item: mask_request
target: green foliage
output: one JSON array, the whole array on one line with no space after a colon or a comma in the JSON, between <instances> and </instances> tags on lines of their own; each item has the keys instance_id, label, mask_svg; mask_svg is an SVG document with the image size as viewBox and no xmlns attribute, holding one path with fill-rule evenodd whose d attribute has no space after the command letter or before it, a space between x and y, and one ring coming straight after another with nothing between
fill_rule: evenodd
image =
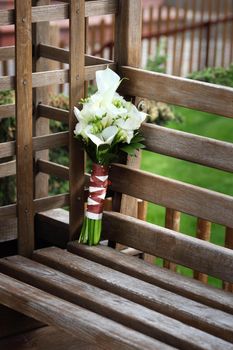
<instances>
[{"instance_id":1,"label":"green foliage","mask_svg":"<svg viewBox=\"0 0 233 350\"><path fill-rule=\"evenodd\" d=\"M201 71L197 71L192 73L188 76L188 78L205 82L227 86L233 88L233 64L231 64L228 68L220 67L209 67Z\"/></svg>"},{"instance_id":2,"label":"green foliage","mask_svg":"<svg viewBox=\"0 0 233 350\"><path fill-rule=\"evenodd\" d=\"M145 69L150 71L162 73L166 73L166 68L167 56L163 53L162 53L164 50L164 42L163 44L159 46L155 56L153 57L149 57L147 61Z\"/></svg>"}]
</instances>

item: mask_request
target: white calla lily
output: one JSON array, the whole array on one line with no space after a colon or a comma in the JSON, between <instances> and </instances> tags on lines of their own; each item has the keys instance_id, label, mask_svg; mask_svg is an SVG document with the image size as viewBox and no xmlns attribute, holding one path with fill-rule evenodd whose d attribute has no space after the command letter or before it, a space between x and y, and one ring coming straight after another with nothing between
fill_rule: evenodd
<instances>
[{"instance_id":1,"label":"white calla lily","mask_svg":"<svg viewBox=\"0 0 233 350\"><path fill-rule=\"evenodd\" d=\"M104 69L106 70L96 72L96 80L98 91L98 92L102 97L102 104L105 105L112 102L114 96L119 85L121 80L117 73L108 68Z\"/></svg>"},{"instance_id":2,"label":"white calla lily","mask_svg":"<svg viewBox=\"0 0 233 350\"><path fill-rule=\"evenodd\" d=\"M91 128L88 126L86 129L86 133L87 137L91 139L91 140L97 147L97 149L100 145L107 144L111 145L112 142L116 135L118 131L118 128L115 126L110 126L104 129L101 133L97 134L96 135L91 132Z\"/></svg>"}]
</instances>

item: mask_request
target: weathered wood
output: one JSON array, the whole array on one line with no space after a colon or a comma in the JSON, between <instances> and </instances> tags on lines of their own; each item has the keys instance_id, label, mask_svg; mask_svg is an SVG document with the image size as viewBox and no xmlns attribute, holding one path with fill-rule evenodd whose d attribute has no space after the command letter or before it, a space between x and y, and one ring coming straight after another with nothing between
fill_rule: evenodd
<instances>
[{"instance_id":1,"label":"weathered wood","mask_svg":"<svg viewBox=\"0 0 233 350\"><path fill-rule=\"evenodd\" d=\"M68 180L69 178L69 168L66 166L65 166L55 163L49 161L41 160L40 159L37 161L38 171L46 174L55 176L65 180Z\"/></svg>"},{"instance_id":2,"label":"weathered wood","mask_svg":"<svg viewBox=\"0 0 233 350\"><path fill-rule=\"evenodd\" d=\"M233 228L227 227L225 233L225 246L226 248L233 249ZM223 286L225 290L233 293L233 283L229 283L225 282L224 281Z\"/></svg>"},{"instance_id":3,"label":"weathered wood","mask_svg":"<svg viewBox=\"0 0 233 350\"><path fill-rule=\"evenodd\" d=\"M4 47L0 47L0 59L1 61L8 60L15 58L15 47L13 46L8 46Z\"/></svg>"},{"instance_id":4,"label":"weathered wood","mask_svg":"<svg viewBox=\"0 0 233 350\"><path fill-rule=\"evenodd\" d=\"M197 232L196 237L203 240L208 241L210 240L211 230L211 223L205 220L198 218L197 223ZM194 272L194 277L204 283L208 283L208 275L200 273L201 272L195 271Z\"/></svg>"},{"instance_id":5,"label":"weathered wood","mask_svg":"<svg viewBox=\"0 0 233 350\"><path fill-rule=\"evenodd\" d=\"M48 210L55 208L60 208L69 205L69 195L68 193L64 193L64 194L53 195L48 197L35 199L34 202L35 213L36 212L40 212Z\"/></svg>"},{"instance_id":6,"label":"weathered wood","mask_svg":"<svg viewBox=\"0 0 233 350\"><path fill-rule=\"evenodd\" d=\"M233 152L233 144L225 142L180 131L162 127L157 125L147 124L146 123L141 127L141 131L145 139L144 143L145 143L147 149L154 152L170 156L215 168L227 171L233 172L233 164L232 160Z\"/></svg>"},{"instance_id":7,"label":"weathered wood","mask_svg":"<svg viewBox=\"0 0 233 350\"><path fill-rule=\"evenodd\" d=\"M67 247L69 251L100 264L121 272L130 276L132 276L144 281L188 298L232 314L233 314L232 294L221 292L217 289L203 284L195 280L193 280L157 266L152 266L146 262L139 260L116 251L110 248L101 246L95 247L89 247L85 245L81 245L74 242L70 242Z\"/></svg>"},{"instance_id":8,"label":"weathered wood","mask_svg":"<svg viewBox=\"0 0 233 350\"><path fill-rule=\"evenodd\" d=\"M169 208L166 208L165 221L165 227L172 230L179 232L180 228L180 212L177 211ZM176 271L176 264L166 260L164 260L164 267L165 267L173 271Z\"/></svg>"},{"instance_id":9,"label":"weathered wood","mask_svg":"<svg viewBox=\"0 0 233 350\"><path fill-rule=\"evenodd\" d=\"M231 118L233 117L232 111L233 109L233 97L232 99L233 92L232 88L225 87L178 77L171 76L158 73L145 71L130 67L121 67L120 69L121 76L129 79L122 83L122 92L129 95L145 97L146 98L182 106L220 115Z\"/></svg>"},{"instance_id":10,"label":"weathered wood","mask_svg":"<svg viewBox=\"0 0 233 350\"><path fill-rule=\"evenodd\" d=\"M39 44L42 42L46 44L50 42L49 31L49 21L44 23L34 23L32 28L33 32L33 72L41 71L45 71L50 69L49 65L47 60L39 56ZM34 120L33 127L34 127L33 134L35 136L39 136L49 134L50 130L49 124L49 120L45 118L39 116L37 112L37 108L38 104L42 103L46 104L49 100L49 93L47 85L46 87L37 88L33 90L33 116ZM48 195L48 182L49 178L47 174L39 173L35 172L34 177L34 194L35 198L39 198L44 197ZM35 152L34 157L35 162L40 159L48 160L49 156L49 151L47 149L37 152ZM50 5L50 0L32 0L32 5L37 6Z\"/></svg>"},{"instance_id":11,"label":"weathered wood","mask_svg":"<svg viewBox=\"0 0 233 350\"><path fill-rule=\"evenodd\" d=\"M0 209L0 215L1 219L3 218L7 219L5 218L15 218L17 214L16 211L16 204L9 204L11 205L1 206Z\"/></svg>"},{"instance_id":12,"label":"weathered wood","mask_svg":"<svg viewBox=\"0 0 233 350\"><path fill-rule=\"evenodd\" d=\"M0 108L0 120L4 118L6 118L10 117L15 116L15 104L7 104L5 105L1 105Z\"/></svg>"},{"instance_id":13,"label":"weathered wood","mask_svg":"<svg viewBox=\"0 0 233 350\"><path fill-rule=\"evenodd\" d=\"M39 104L37 108L38 108L38 115L46 118L55 120L63 122L68 124L68 119L69 113L67 110L59 109L61 108L52 107L47 105L41 104Z\"/></svg>"},{"instance_id":14,"label":"weathered wood","mask_svg":"<svg viewBox=\"0 0 233 350\"><path fill-rule=\"evenodd\" d=\"M69 119L69 148L70 170L69 174L70 192L70 239L73 239L78 236L79 232L78 232L82 224L84 215L84 152L77 140L75 139L73 134L77 121L73 111L74 107L84 96L84 73L85 35L85 17L84 19L85 4L85 0L78 0L75 2L70 2L70 27L69 60L70 64L69 91L69 108L70 112Z\"/></svg>"},{"instance_id":15,"label":"weathered wood","mask_svg":"<svg viewBox=\"0 0 233 350\"><path fill-rule=\"evenodd\" d=\"M58 4L54 5L40 6L39 8L33 7L32 10L32 23L61 20L69 18L69 8L68 4ZM118 4L117 0L99 0L97 1L91 1L93 2L86 1L85 6L85 17L94 16L112 14L116 14L118 8ZM14 20L15 12L14 10L0 10L0 26L14 24Z\"/></svg>"},{"instance_id":16,"label":"weathered wood","mask_svg":"<svg viewBox=\"0 0 233 350\"><path fill-rule=\"evenodd\" d=\"M120 243L143 251L153 255L161 257L176 263L183 265L233 283L233 276L232 272L233 266L233 251L226 248L217 246L211 243L207 242L188 236L176 232L153 224L142 222L138 219L123 215L119 213L110 212L106 212L103 221L103 232L106 239L114 240Z\"/></svg>"},{"instance_id":17,"label":"weathered wood","mask_svg":"<svg viewBox=\"0 0 233 350\"><path fill-rule=\"evenodd\" d=\"M0 338L1 339L5 337L11 336L19 333L28 331L43 326L43 324L31 318L29 318L20 313L17 312L2 305L0 305ZM0 348L2 349L6 349L8 350L8 347L3 347L1 340L0 341Z\"/></svg>"},{"instance_id":18,"label":"weathered wood","mask_svg":"<svg viewBox=\"0 0 233 350\"><path fill-rule=\"evenodd\" d=\"M233 339L233 332L232 328L233 316L218 310L213 309L160 288L113 270L72 254L64 252L57 248L47 248L34 252L34 258L39 262L47 265L71 276L80 279L85 282L110 292L121 296L167 316L171 317L221 338L230 341Z\"/></svg>"},{"instance_id":19,"label":"weathered wood","mask_svg":"<svg viewBox=\"0 0 233 350\"><path fill-rule=\"evenodd\" d=\"M32 252L34 248L34 217L33 194L33 160L32 137L32 55L31 10L31 0L20 1L16 0L15 4L16 12L16 114L17 122L16 135L17 145L16 149L17 185L17 202L18 224L18 245L19 253L23 255L29 256Z\"/></svg>"},{"instance_id":20,"label":"weathered wood","mask_svg":"<svg viewBox=\"0 0 233 350\"><path fill-rule=\"evenodd\" d=\"M94 312L161 341L165 339L167 344L183 349L205 349L212 346L217 343L219 347L224 346L230 349L230 344L223 342L217 338L209 335L163 315L116 295L95 287L81 281L50 268L19 256L6 258L0 261L0 267L1 271L8 274L12 277L17 277L23 282L32 284L35 287L39 288L56 296Z\"/></svg>"},{"instance_id":21,"label":"weathered wood","mask_svg":"<svg viewBox=\"0 0 233 350\"><path fill-rule=\"evenodd\" d=\"M110 179L112 183L111 188L115 191L134 196L162 206L178 210L179 211L214 222L232 227L233 225L233 198L227 195L188 184L149 173L139 170L131 169L125 165L117 165L115 164L111 166L110 173Z\"/></svg>"},{"instance_id":22,"label":"weathered wood","mask_svg":"<svg viewBox=\"0 0 233 350\"><path fill-rule=\"evenodd\" d=\"M36 151L45 149L50 148L54 148L62 146L68 145L68 132L59 132L61 133L57 133L41 136L39 136L32 138L33 144L33 150ZM16 142L14 141L9 141L11 142L0 143L0 158L3 158L16 155L15 154Z\"/></svg>"},{"instance_id":23,"label":"weathered wood","mask_svg":"<svg viewBox=\"0 0 233 350\"><path fill-rule=\"evenodd\" d=\"M14 175L16 174L16 161L14 160L12 161L7 162L3 163L0 163L0 178Z\"/></svg>"},{"instance_id":24,"label":"weathered wood","mask_svg":"<svg viewBox=\"0 0 233 350\"><path fill-rule=\"evenodd\" d=\"M149 337L132 330L113 321L100 316L95 313L51 295L27 284L19 282L12 278L0 273L1 282L0 289L1 303L9 307L12 307L30 317L34 317L42 322L48 323L70 334L87 342L91 347L95 347L97 341L102 345L102 349L108 349L111 342L111 349L116 350L122 349L123 350L136 349L140 350L145 347L152 350L159 349L171 349L168 345L163 344Z\"/></svg>"}]
</instances>

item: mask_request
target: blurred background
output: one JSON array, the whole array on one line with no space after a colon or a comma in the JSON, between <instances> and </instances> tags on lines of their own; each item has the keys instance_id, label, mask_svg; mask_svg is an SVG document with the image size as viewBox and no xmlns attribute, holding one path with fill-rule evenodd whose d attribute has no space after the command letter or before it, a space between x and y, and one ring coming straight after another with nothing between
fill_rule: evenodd
<instances>
[{"instance_id":1,"label":"blurred background","mask_svg":"<svg viewBox=\"0 0 233 350\"><path fill-rule=\"evenodd\" d=\"M142 31L142 56L141 67L152 71L233 87L233 0L143 0ZM214 115L169 105L157 100L155 91L155 101L140 101L139 107L148 113L148 122L228 142L233 142L233 130L231 120ZM231 174L160 155L143 151L141 169L227 194L233 195L233 180ZM114 59L114 16L92 17L87 26L87 32L86 53L107 59ZM51 45L63 48L68 48L69 42L68 21L64 20L52 23L48 35L48 39ZM0 204L5 205L15 202L15 177L11 176L0 180ZM68 88L65 84L58 87L51 86L49 92L51 106L68 109ZM15 118L4 119L0 117L0 143L15 139ZM164 227L165 215L165 208L148 204L147 220ZM180 231L190 235L196 236L196 219L182 213ZM6 26L0 28L0 46L14 46L14 26ZM218 225L212 224L209 237L212 242L221 245L225 245L225 229ZM50 151L50 160L68 166L68 151L65 147ZM60 180L54 177L50 177L50 193L58 194L68 191L68 182ZM0 61L0 74L5 75L14 75L14 60ZM0 95L0 104L9 104L14 102L14 91L2 91ZM51 121L50 128L52 132L66 130L68 126L56 121ZM54 61L48 61L48 69L68 68L67 64L61 64ZM0 0L0 9L13 8L15 3L11 0ZM192 270L177 266L178 272L185 274L192 275ZM220 288L221 282L209 277L209 282ZM94 91L94 84L89 84L89 92ZM164 264L161 260L157 259L156 264Z\"/></svg>"}]
</instances>

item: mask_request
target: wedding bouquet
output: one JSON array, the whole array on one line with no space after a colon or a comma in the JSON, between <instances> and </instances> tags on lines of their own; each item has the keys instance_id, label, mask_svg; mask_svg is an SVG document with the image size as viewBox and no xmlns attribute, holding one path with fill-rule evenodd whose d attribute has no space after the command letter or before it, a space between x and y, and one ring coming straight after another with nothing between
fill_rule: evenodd
<instances>
[{"instance_id":1,"label":"wedding bouquet","mask_svg":"<svg viewBox=\"0 0 233 350\"><path fill-rule=\"evenodd\" d=\"M86 213L79 240L80 243L95 245L99 243L101 233L103 206L108 184L108 171L110 162L117 161L123 151L133 157L136 150L145 147L142 143L143 138L138 131L142 123L146 117L146 113L139 111L132 102L127 101L121 96L116 91L121 82L120 77L114 72L108 68L107 69L96 72L96 81L98 89L96 93L80 102L83 107L81 111L74 106L74 112L78 121L74 131L75 137L81 140L86 151L93 163Z\"/></svg>"}]
</instances>

